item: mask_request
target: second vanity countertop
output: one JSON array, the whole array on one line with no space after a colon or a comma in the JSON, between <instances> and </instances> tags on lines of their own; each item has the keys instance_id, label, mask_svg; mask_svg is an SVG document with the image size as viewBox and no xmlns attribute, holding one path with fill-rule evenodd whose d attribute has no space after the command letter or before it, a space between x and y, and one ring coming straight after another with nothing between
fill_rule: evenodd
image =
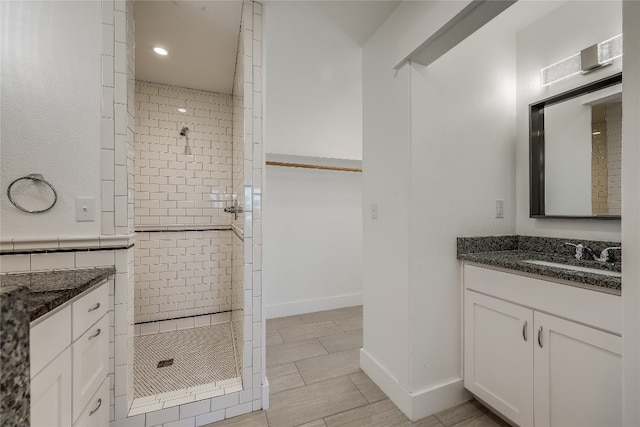
<instances>
[{"instance_id":1,"label":"second vanity countertop","mask_svg":"<svg viewBox=\"0 0 640 427\"><path fill-rule=\"evenodd\" d=\"M505 237L473 238L458 238L458 259L479 264L511 270L522 273L575 283L576 285L599 291L620 295L622 287L622 278L594 273L570 270L556 267L533 264L524 261L529 260L544 261L621 272L621 262L609 263L602 263L595 261L578 260L570 255L571 247L564 251L564 242L575 240L548 238L534 238L537 244L544 241L543 247L563 248L562 252L558 250L550 253L525 249L540 249L535 245L531 245L530 237L524 236L503 236ZM615 245L611 242L602 242L606 247ZM525 243L519 245L521 239L525 239ZM520 246L526 247L522 250Z\"/></svg>"},{"instance_id":2,"label":"second vanity countertop","mask_svg":"<svg viewBox=\"0 0 640 427\"><path fill-rule=\"evenodd\" d=\"M2 287L26 287L29 291L29 316L31 323L80 294L105 280L116 272L114 267L94 268L37 272L13 273L0 274L0 283Z\"/></svg>"}]
</instances>

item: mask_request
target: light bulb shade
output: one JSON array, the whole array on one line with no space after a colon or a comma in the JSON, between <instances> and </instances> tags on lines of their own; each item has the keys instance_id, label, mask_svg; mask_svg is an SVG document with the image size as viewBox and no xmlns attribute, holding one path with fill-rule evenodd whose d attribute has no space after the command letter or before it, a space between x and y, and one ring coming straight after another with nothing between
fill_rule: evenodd
<instances>
[{"instance_id":1,"label":"light bulb shade","mask_svg":"<svg viewBox=\"0 0 640 427\"><path fill-rule=\"evenodd\" d=\"M623 38L622 34L605 41L598 44L598 60L600 64L606 63L611 61L622 56L623 52Z\"/></svg>"},{"instance_id":2,"label":"light bulb shade","mask_svg":"<svg viewBox=\"0 0 640 427\"><path fill-rule=\"evenodd\" d=\"M541 82L543 86L559 81L577 74L581 73L581 54L577 53L563 60L549 66L541 70Z\"/></svg>"}]
</instances>

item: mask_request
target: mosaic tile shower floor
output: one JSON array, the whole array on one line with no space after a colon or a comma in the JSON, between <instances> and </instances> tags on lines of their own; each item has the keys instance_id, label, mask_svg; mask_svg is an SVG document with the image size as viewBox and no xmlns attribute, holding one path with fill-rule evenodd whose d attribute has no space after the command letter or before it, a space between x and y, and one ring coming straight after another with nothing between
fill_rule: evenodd
<instances>
[{"instance_id":1,"label":"mosaic tile shower floor","mask_svg":"<svg viewBox=\"0 0 640 427\"><path fill-rule=\"evenodd\" d=\"M230 322L215 325L135 337L134 384L135 391L134 398L156 395L234 379L239 377L236 364L236 356ZM158 369L158 362L173 359L173 364Z\"/></svg>"}]
</instances>

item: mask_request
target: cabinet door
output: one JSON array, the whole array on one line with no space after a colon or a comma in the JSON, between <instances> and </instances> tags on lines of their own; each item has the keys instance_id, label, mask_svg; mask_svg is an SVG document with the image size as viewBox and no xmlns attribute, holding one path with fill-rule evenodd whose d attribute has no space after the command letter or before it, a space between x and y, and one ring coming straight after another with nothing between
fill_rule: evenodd
<instances>
[{"instance_id":1,"label":"cabinet door","mask_svg":"<svg viewBox=\"0 0 640 427\"><path fill-rule=\"evenodd\" d=\"M532 346L533 312L529 309L471 291L465 291L464 378L465 387L479 398L518 425L524 427L533 425L533 351Z\"/></svg>"},{"instance_id":2,"label":"cabinet door","mask_svg":"<svg viewBox=\"0 0 640 427\"><path fill-rule=\"evenodd\" d=\"M38 374L31 379L31 395L30 408L31 426L36 427L45 427L61 426L68 427L71 423L71 353L69 348L67 348Z\"/></svg>"},{"instance_id":3,"label":"cabinet door","mask_svg":"<svg viewBox=\"0 0 640 427\"><path fill-rule=\"evenodd\" d=\"M622 342L621 337L556 317L536 312L535 317L536 341L534 345L534 417L536 426L581 427L622 426L622 363L621 358Z\"/></svg>"}]
</instances>

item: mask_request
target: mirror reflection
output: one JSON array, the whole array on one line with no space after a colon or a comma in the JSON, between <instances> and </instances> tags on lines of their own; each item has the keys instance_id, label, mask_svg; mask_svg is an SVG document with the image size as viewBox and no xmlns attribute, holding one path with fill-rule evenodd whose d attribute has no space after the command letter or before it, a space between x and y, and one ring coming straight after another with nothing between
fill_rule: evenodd
<instances>
[{"instance_id":1,"label":"mirror reflection","mask_svg":"<svg viewBox=\"0 0 640 427\"><path fill-rule=\"evenodd\" d=\"M621 212L622 86L619 76L615 76L617 81L610 82L597 82L601 87L588 86L532 106L532 128L531 153L532 157L531 216L620 218Z\"/></svg>"}]
</instances>

